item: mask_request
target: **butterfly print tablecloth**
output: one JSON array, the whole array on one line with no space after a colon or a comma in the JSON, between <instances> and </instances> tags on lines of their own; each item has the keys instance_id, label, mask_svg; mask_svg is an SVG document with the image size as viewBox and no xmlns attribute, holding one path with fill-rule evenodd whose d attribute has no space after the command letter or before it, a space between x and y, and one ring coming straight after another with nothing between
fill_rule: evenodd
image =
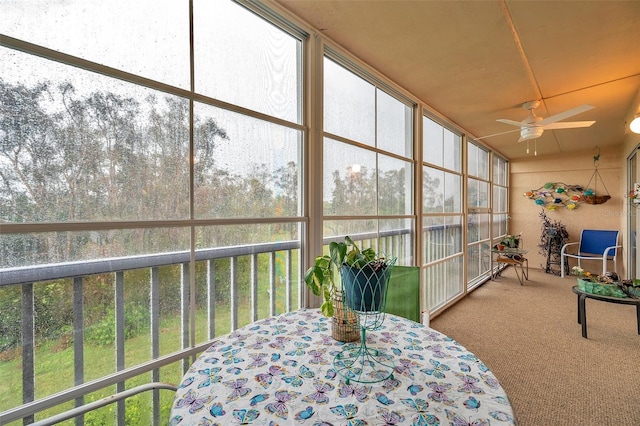
<instances>
[{"instance_id":1,"label":"butterfly print tablecloth","mask_svg":"<svg viewBox=\"0 0 640 426\"><path fill-rule=\"evenodd\" d=\"M506 394L493 374L476 356L445 335L415 322L388 314L381 328L366 334L368 347L385 349L393 358L395 369L392 378L374 384L348 383L334 370L333 357L345 347L331 337L331 321L316 310L304 309L257 321L216 340L196 361L185 375L174 400L170 418L170 425L298 425L515 425L514 415Z\"/></svg>"}]
</instances>

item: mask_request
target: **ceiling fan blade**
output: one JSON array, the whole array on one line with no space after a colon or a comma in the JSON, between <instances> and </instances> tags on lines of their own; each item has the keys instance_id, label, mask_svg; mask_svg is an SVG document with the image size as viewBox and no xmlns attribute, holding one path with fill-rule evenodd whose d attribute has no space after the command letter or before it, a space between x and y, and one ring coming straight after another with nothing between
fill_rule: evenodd
<instances>
[{"instance_id":1,"label":"ceiling fan blade","mask_svg":"<svg viewBox=\"0 0 640 426\"><path fill-rule=\"evenodd\" d=\"M546 118L538 122L539 125L545 126L548 124L554 123L592 109L596 107L586 104L581 106L580 106Z\"/></svg>"},{"instance_id":2,"label":"ceiling fan blade","mask_svg":"<svg viewBox=\"0 0 640 426\"><path fill-rule=\"evenodd\" d=\"M472 138L475 140L480 140L496 136L510 133L515 132L521 130L519 129L514 129L512 130L506 131L498 133L487 135L477 138Z\"/></svg>"},{"instance_id":3,"label":"ceiling fan blade","mask_svg":"<svg viewBox=\"0 0 640 426\"><path fill-rule=\"evenodd\" d=\"M506 119L497 119L496 121L520 127L526 126L530 126L529 124L517 121Z\"/></svg>"},{"instance_id":4,"label":"ceiling fan blade","mask_svg":"<svg viewBox=\"0 0 640 426\"><path fill-rule=\"evenodd\" d=\"M579 128L588 127L594 124L596 121L577 121L575 122L561 122L553 123L543 126L546 130L562 129L575 128Z\"/></svg>"}]
</instances>

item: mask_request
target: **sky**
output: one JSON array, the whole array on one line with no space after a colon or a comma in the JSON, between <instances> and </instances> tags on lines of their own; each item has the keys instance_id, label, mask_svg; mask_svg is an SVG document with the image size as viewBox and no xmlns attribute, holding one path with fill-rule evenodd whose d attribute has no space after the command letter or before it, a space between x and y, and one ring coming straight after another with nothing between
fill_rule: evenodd
<instances>
[{"instance_id":1,"label":"sky","mask_svg":"<svg viewBox=\"0 0 640 426\"><path fill-rule=\"evenodd\" d=\"M113 0L109 1L89 0L0 0L2 18L0 22L0 33L103 64L188 89L189 75L188 69L189 57L188 8L184 7L185 2L166 0Z\"/></svg>"}]
</instances>

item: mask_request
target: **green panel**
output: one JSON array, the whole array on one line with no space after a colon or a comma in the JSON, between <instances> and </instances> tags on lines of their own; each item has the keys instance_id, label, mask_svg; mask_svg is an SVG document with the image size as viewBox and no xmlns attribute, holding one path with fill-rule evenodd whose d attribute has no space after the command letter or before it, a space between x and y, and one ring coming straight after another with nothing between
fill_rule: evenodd
<instances>
[{"instance_id":1,"label":"green panel","mask_svg":"<svg viewBox=\"0 0 640 426\"><path fill-rule=\"evenodd\" d=\"M420 322L420 305L419 282L419 276L420 268L409 266L394 266L392 270L387 293L386 308L386 312L412 320L416 322Z\"/></svg>"}]
</instances>

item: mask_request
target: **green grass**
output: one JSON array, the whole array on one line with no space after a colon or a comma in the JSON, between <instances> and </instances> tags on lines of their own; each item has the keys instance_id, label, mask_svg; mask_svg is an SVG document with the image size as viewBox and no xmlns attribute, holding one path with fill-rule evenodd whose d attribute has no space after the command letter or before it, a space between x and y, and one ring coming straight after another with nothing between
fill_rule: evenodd
<instances>
[{"instance_id":1,"label":"green grass","mask_svg":"<svg viewBox=\"0 0 640 426\"><path fill-rule=\"evenodd\" d=\"M73 370L74 358L72 342L67 343L59 339L43 342L35 350L36 368L36 399L45 397L73 386L74 382ZM12 359L3 361L0 367L0 412L19 405L22 397L21 355L17 355ZM115 350L113 345L100 346L92 345L85 345L84 355L85 367L85 381L90 381L116 372ZM133 337L125 342L125 366L130 367L150 360L150 337L145 334ZM180 347L180 318L173 318L163 322L160 340L160 354L172 353ZM127 408L127 411L140 411L135 424L149 424L149 419L143 415L151 411L151 393L135 396L127 399L127 405L139 410ZM85 424L113 424L116 406L113 404L85 416ZM179 362L161 369L161 381L178 384L182 375ZM42 419L72 408L74 402L69 402L39 413L35 419ZM127 380L125 385L127 389L152 381L150 372ZM85 402L93 401L115 393L116 387L112 386L85 396ZM161 391L161 405L163 409L163 414L167 419L173 396L171 392ZM200 324L204 319L204 314L199 314L196 321ZM71 420L60 424L74 424ZM219 326L225 327L223 320ZM22 421L11 423L19 425Z\"/></svg>"},{"instance_id":2,"label":"green grass","mask_svg":"<svg viewBox=\"0 0 640 426\"><path fill-rule=\"evenodd\" d=\"M37 341L35 350L36 384L36 399L43 398L74 386L74 358L72 337L67 336L62 338ZM22 358L18 349L0 353L0 412L19 406L22 402ZM85 336L84 357L84 381L88 382L116 372L115 344L101 345L88 343ZM151 360L151 341L149 332L144 332L125 340L125 369ZM126 425L150 425L152 392L146 392L126 399ZM171 317L161 318L160 331L160 356L181 350L181 322L178 314ZM85 414L85 425L111 425L115 423L116 404L111 404L103 408ZM230 313L228 303L220 301L215 307L215 336L221 336L230 333ZM181 361L160 368L160 381L179 384L182 377ZM196 313L196 344L207 341L207 317L205 309L198 309ZM269 316L269 306L268 287L265 283L259 285L258 317L263 318ZM174 394L170 391L160 390L161 419L168 419ZM238 310L238 328L251 322L249 301L241 299ZM36 414L37 421L72 408L75 402L71 401ZM115 385L85 396L85 403L97 400L116 393ZM126 380L125 387L128 389L152 381L151 372ZM284 302L280 297L277 302L277 313L284 312ZM72 419L59 424L71 426L75 424ZM17 426L23 424L20 420L9 424ZM297 300L297 291L294 287L293 301ZM91 329L86 329L84 333L89 333Z\"/></svg>"},{"instance_id":3,"label":"green grass","mask_svg":"<svg viewBox=\"0 0 640 426\"><path fill-rule=\"evenodd\" d=\"M36 399L42 398L73 386L73 342L62 339L43 341L37 345L35 353L36 363ZM22 399L21 356L16 350L13 354L5 353L0 365L0 412L20 405ZM84 356L85 366L85 382L115 373L115 349L113 345L98 346L86 344ZM127 425L144 425L151 424L151 393L147 392L127 399L126 406ZM150 336L146 333L125 340L125 366L130 367L150 360ZM178 316L162 321L160 336L160 351L162 355L174 352L180 349L181 335L181 324ZM111 425L115 422L116 405L112 404L85 415L85 425ZM223 335L230 332L230 315L228 307L218 306L216 310L216 336ZM179 384L182 377L181 362L160 369L160 381ZM200 309L196 316L197 342L206 341L206 312ZM168 419L174 393L167 391L160 391L161 399L161 419ZM69 402L41 412L36 417L36 421L73 408L73 402ZM99 399L115 393L116 387L112 386L85 396L85 403ZM151 372L125 381L127 389L146 383L151 382ZM249 322L249 309L239 309L239 327ZM260 306L260 318L268 316L268 306ZM69 425L75 424L71 420L60 424ZM9 424L22 425L21 420Z\"/></svg>"}]
</instances>

